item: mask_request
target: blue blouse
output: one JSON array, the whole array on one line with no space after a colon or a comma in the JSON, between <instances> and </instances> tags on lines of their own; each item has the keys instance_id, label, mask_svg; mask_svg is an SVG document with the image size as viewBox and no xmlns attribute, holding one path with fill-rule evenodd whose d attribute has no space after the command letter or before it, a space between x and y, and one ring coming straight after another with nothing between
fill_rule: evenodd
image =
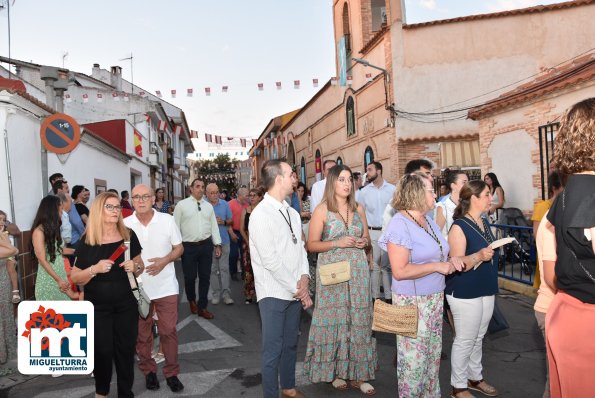
<instances>
[{"instance_id":1,"label":"blue blouse","mask_svg":"<svg viewBox=\"0 0 595 398\"><path fill-rule=\"evenodd\" d=\"M469 299L498 294L498 265L499 253L496 251L491 261L483 262L477 269L466 272L459 272L447 276L446 283L445 294L449 294L456 298ZM490 241L489 243L483 233L476 224L466 218L454 220L453 225L458 225L462 230L466 239L466 248L465 255L471 255L488 246L490 242L495 240L487 221L483 218L482 219L485 232Z\"/></svg>"}]
</instances>

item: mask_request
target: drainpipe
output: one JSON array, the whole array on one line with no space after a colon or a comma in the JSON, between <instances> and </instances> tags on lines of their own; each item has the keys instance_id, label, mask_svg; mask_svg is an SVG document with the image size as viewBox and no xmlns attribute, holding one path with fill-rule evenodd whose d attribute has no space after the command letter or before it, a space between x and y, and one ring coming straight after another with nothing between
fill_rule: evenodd
<instances>
[{"instance_id":1,"label":"drainpipe","mask_svg":"<svg viewBox=\"0 0 595 398\"><path fill-rule=\"evenodd\" d=\"M10 157L9 153L8 132L6 127L8 123L9 116L15 114L16 111L12 108L8 108L6 114L6 118L4 130L4 143L6 159L7 178L8 182L8 186L10 205L10 220L15 223L15 213L13 193L13 189L12 178Z\"/></svg>"}]
</instances>

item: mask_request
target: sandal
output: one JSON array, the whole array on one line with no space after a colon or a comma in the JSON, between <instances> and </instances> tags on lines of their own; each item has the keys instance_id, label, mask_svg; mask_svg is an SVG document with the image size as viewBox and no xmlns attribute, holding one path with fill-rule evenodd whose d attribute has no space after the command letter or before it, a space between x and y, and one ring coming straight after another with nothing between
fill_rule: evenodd
<instances>
[{"instance_id":1,"label":"sandal","mask_svg":"<svg viewBox=\"0 0 595 398\"><path fill-rule=\"evenodd\" d=\"M358 389L365 395L370 396L376 395L376 391L373 386L366 382L361 382L351 381L350 384L351 388Z\"/></svg>"},{"instance_id":2,"label":"sandal","mask_svg":"<svg viewBox=\"0 0 595 398\"><path fill-rule=\"evenodd\" d=\"M22 301L21 300L21 299L19 290L13 290L12 293L12 302L13 304L17 304Z\"/></svg>"},{"instance_id":3,"label":"sandal","mask_svg":"<svg viewBox=\"0 0 595 398\"><path fill-rule=\"evenodd\" d=\"M452 387L452 391L451 398L475 398L475 396L470 393L468 388L458 388Z\"/></svg>"},{"instance_id":4,"label":"sandal","mask_svg":"<svg viewBox=\"0 0 595 398\"><path fill-rule=\"evenodd\" d=\"M485 379L482 379L477 381L473 380L468 380L468 388L482 393L482 394L493 397L498 395L498 392L496 388L491 385L490 385L483 380Z\"/></svg>"},{"instance_id":5,"label":"sandal","mask_svg":"<svg viewBox=\"0 0 595 398\"><path fill-rule=\"evenodd\" d=\"M347 382L344 380L339 378L335 378L331 383L333 387L334 388L341 391L347 390L348 386Z\"/></svg>"}]
</instances>

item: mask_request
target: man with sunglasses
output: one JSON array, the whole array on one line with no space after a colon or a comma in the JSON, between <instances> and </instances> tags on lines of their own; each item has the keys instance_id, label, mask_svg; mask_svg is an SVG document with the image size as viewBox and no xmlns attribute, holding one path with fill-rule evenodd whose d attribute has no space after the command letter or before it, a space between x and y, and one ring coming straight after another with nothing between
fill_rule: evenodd
<instances>
[{"instance_id":1,"label":"man with sunglasses","mask_svg":"<svg viewBox=\"0 0 595 398\"><path fill-rule=\"evenodd\" d=\"M181 256L183 252L182 239L178 228L172 216L166 213L159 212L154 209L155 197L154 191L143 183L133 188L131 197L135 212L124 220L125 225L133 230L138 238L143 248L141 254L145 268L141 275L144 289L151 300L151 312L146 319L139 318L138 324L137 351L139 358L139 367L145 376L146 389L155 390L159 388L159 383L157 379L157 363L151 354L153 343L152 332L153 320L152 313L156 313L158 318L158 329L160 345L166 361L163 371L168 386L174 392L182 391L184 387L177 376L180 369L178 361L178 338L176 328L178 316L178 297L179 287L175 272L174 261Z\"/></svg>"},{"instance_id":2,"label":"man with sunglasses","mask_svg":"<svg viewBox=\"0 0 595 398\"><path fill-rule=\"evenodd\" d=\"M179 202L176 206L173 214L176 223L181 232L184 250L182 257L182 265L185 283L185 289L191 312L207 319L211 319L215 317L207 309L213 251L218 259L222 253L221 244L222 242L213 206L204 198L205 186L204 182L198 178L193 180L190 186L191 196ZM197 276L199 280L198 293L199 298L197 304L196 299L195 283Z\"/></svg>"}]
</instances>

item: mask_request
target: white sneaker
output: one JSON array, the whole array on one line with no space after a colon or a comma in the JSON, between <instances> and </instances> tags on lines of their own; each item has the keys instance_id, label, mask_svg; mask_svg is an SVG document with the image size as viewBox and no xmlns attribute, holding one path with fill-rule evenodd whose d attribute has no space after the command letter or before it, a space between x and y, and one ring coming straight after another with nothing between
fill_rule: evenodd
<instances>
[{"instance_id":1,"label":"white sneaker","mask_svg":"<svg viewBox=\"0 0 595 398\"><path fill-rule=\"evenodd\" d=\"M234 300L230 297L229 296L225 296L223 299L223 302L227 305L229 305L234 304Z\"/></svg>"},{"instance_id":2,"label":"white sneaker","mask_svg":"<svg viewBox=\"0 0 595 398\"><path fill-rule=\"evenodd\" d=\"M216 299L215 296L212 300L212 304L215 305L219 304L220 303L220 299L217 297Z\"/></svg>"}]
</instances>

